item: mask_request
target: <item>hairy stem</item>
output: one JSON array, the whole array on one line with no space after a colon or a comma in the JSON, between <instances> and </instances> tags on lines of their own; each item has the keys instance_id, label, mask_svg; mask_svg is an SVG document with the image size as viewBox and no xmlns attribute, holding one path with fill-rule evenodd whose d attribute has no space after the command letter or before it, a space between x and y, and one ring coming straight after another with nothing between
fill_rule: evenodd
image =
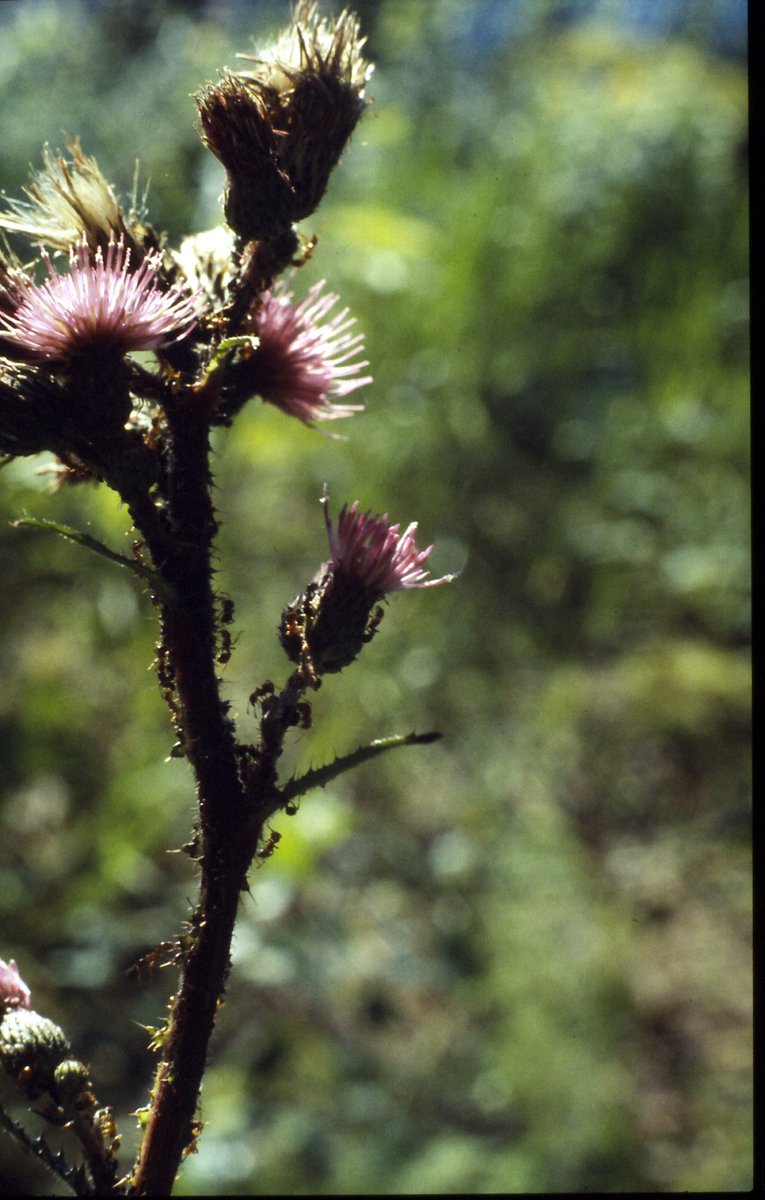
<instances>
[{"instance_id":1,"label":"hairy stem","mask_svg":"<svg viewBox=\"0 0 765 1200\"><path fill-rule=\"evenodd\" d=\"M217 526L210 494L208 429L209 417L191 390L168 413L170 429L166 509L134 505L132 513L174 598L162 602L162 652L174 683L180 736L196 779L202 841L200 894L192 921L178 993L173 1002L148 1121L132 1189L138 1195L169 1195L184 1151L193 1143L195 1113L209 1044L228 969L230 945L241 890L258 841L260 825L245 797L238 766L236 741L216 670L216 613L212 577L211 548Z\"/></svg>"}]
</instances>

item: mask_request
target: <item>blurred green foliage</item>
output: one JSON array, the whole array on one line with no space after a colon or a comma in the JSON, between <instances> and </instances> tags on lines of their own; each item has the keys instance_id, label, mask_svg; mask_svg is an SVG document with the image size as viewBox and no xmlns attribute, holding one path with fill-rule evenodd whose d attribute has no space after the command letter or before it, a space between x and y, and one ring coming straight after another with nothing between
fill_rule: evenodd
<instances>
[{"instance_id":1,"label":"blurred green foliage","mask_svg":"<svg viewBox=\"0 0 765 1200\"><path fill-rule=\"evenodd\" d=\"M543 4L508 46L483 54L454 40L459 8L449 0L371 0L360 6L375 61L374 102L309 229L320 241L295 290L324 275L358 316L376 379L365 412L337 443L254 403L216 442L221 587L236 600L238 641L225 677L246 737L248 693L266 677L283 679L286 666L273 633L280 612L326 555L318 497L326 480L336 507L347 498L420 525L437 573L462 570L451 587L395 599L363 660L316 696L314 730L295 740L293 764L303 768L383 733L439 727L445 742L399 753L303 801L299 815L274 822L284 838L243 902L230 985L203 1094L204 1135L177 1188L184 1194L747 1190L751 1185L751 978L750 974L746 98L744 71L686 36L658 40L625 32L614 3L600 20L562 21L563 4ZM7 525L22 512L76 524L124 550L132 538L113 495L86 487L50 494L39 462L19 461L3 469L0 862L0 954L16 957L40 1010L63 1024L134 1147L129 1111L145 1102L152 1069L142 1025L158 1024L174 972L132 966L180 927L196 882L181 846L190 830L194 792L184 764L166 760L172 738L151 671L154 612L132 578L77 547ZM196 138L191 91L284 20L287 7L49 2L1 5L2 186L17 196L42 143L75 133L126 195L138 155L152 220L174 238L217 222L221 171ZM0 1178L5 1193L50 1191L5 1143Z\"/></svg>"}]
</instances>

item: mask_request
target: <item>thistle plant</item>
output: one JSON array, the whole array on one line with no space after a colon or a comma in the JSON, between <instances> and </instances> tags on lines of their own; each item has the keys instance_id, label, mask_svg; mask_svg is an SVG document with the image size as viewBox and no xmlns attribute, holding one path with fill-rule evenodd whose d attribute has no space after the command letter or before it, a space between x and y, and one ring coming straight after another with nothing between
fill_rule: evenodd
<instances>
[{"instance_id":1,"label":"thistle plant","mask_svg":"<svg viewBox=\"0 0 765 1200\"><path fill-rule=\"evenodd\" d=\"M290 731L311 725L311 696L327 676L347 668L377 633L388 593L440 585L453 577L431 579L425 564L433 547L418 547L415 522L405 527L346 502L334 520L327 489L321 499L329 547L314 576L282 613L276 633L286 654L284 685L265 679L253 692L257 723L256 739L242 741L222 688L220 665L228 654L232 601L216 592L213 565L220 516L212 503L211 428L232 425L246 402L259 398L311 427L358 412L357 394L370 383L361 334L337 296L319 283L296 301L297 276L311 246L294 224L312 215L366 105L365 88L371 72L355 15L323 20L312 0L301 0L276 44L196 95L203 141L225 166L224 226L188 237L175 249L132 208L125 209L93 159L73 140L63 152L43 151L43 169L0 220L8 235L26 238L24 266L7 245L0 259L0 451L7 457L53 453L60 483L98 482L116 491L141 543L134 560L56 521L16 521L48 528L130 569L145 587L159 618L155 668L177 741L173 753L186 757L196 786L199 815L188 848L200 877L196 903L175 943L179 980L164 1022L151 1039L160 1060L144 1112L139 1157L133 1166L118 1163L119 1137L110 1108L99 1104L88 1072L57 1025L39 1013L13 959L0 962L0 1065L52 1125L72 1127L83 1153L71 1164L3 1112L2 1125L81 1195L169 1195L182 1159L199 1138L198 1101L217 1012L224 997L234 925L250 867L268 845L267 821L278 811L294 812L300 795L393 748L434 741L438 733L398 735L379 739L304 775L282 779L279 764ZM134 351L153 352L152 366L131 357Z\"/></svg>"}]
</instances>

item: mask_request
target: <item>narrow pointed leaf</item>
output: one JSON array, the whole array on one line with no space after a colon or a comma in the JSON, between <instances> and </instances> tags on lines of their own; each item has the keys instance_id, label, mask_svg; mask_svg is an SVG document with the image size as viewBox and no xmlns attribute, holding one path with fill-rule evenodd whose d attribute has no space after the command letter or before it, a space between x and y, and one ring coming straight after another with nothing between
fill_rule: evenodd
<instances>
[{"instance_id":1,"label":"narrow pointed leaf","mask_svg":"<svg viewBox=\"0 0 765 1200\"><path fill-rule=\"evenodd\" d=\"M43 529L60 535L83 546L129 570L141 578L149 582L152 588L168 600L174 599L172 589L158 572L111 549L87 533L46 519L24 517L10 523L13 528L27 527Z\"/></svg>"},{"instance_id":2,"label":"narrow pointed leaf","mask_svg":"<svg viewBox=\"0 0 765 1200\"><path fill-rule=\"evenodd\" d=\"M32 1137L0 1104L0 1127L17 1140L27 1151L35 1156L48 1169L69 1186L77 1196L94 1195L94 1190L90 1183L84 1168L80 1165L72 1165L67 1162L62 1152L53 1152L47 1144L42 1136Z\"/></svg>"},{"instance_id":3,"label":"narrow pointed leaf","mask_svg":"<svg viewBox=\"0 0 765 1200\"><path fill-rule=\"evenodd\" d=\"M440 739L443 735L438 732L433 731L423 734L412 733L405 735L393 735L385 738L377 739L345 756L339 757L323 767L312 769L298 777L294 777L280 790L283 803L292 802L315 787L323 787L343 773L392 749L405 746L429 744Z\"/></svg>"}]
</instances>

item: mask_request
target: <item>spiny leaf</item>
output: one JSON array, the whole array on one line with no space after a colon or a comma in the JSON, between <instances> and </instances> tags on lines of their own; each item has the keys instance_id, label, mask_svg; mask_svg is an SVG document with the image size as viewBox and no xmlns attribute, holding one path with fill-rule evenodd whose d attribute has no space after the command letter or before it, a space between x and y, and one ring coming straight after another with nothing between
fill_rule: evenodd
<instances>
[{"instance_id":1,"label":"spiny leaf","mask_svg":"<svg viewBox=\"0 0 765 1200\"><path fill-rule=\"evenodd\" d=\"M162 594L167 601L174 598L173 590L158 572L109 548L92 536L74 528L41 518L23 517L10 523L13 528L27 527L43 529L60 535L83 546L128 569L141 578L147 580L155 591Z\"/></svg>"},{"instance_id":2,"label":"spiny leaf","mask_svg":"<svg viewBox=\"0 0 765 1200\"><path fill-rule=\"evenodd\" d=\"M28 1151L40 1160L44 1166L66 1183L77 1196L94 1195L94 1190L83 1165L72 1165L67 1162L62 1152L53 1152L47 1144L42 1136L34 1137L28 1134L21 1124L16 1121L0 1106L0 1125Z\"/></svg>"},{"instance_id":3,"label":"spiny leaf","mask_svg":"<svg viewBox=\"0 0 765 1200\"><path fill-rule=\"evenodd\" d=\"M284 803L292 802L296 799L315 787L323 787L341 774L389 750L404 746L429 744L440 739L443 735L435 730L424 734L411 733L406 735L393 735L385 738L377 739L345 756L339 757L322 767L309 770L301 776L292 778L280 791Z\"/></svg>"}]
</instances>

